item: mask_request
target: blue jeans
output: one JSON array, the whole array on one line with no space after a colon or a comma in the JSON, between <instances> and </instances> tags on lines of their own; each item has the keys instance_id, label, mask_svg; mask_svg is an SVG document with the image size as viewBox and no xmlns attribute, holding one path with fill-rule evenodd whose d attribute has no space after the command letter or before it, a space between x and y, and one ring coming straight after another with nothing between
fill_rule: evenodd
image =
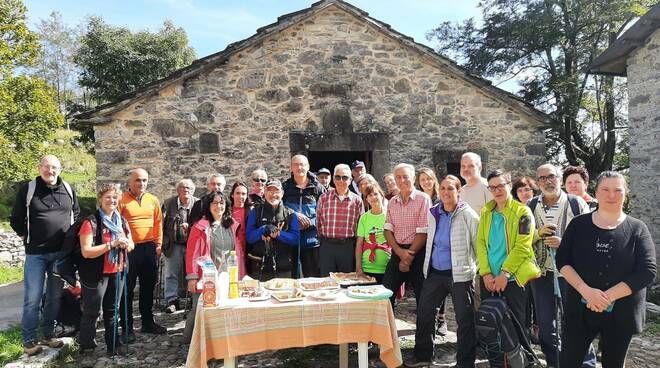
<instances>
[{"instance_id":1,"label":"blue jeans","mask_svg":"<svg viewBox=\"0 0 660 368\"><path fill-rule=\"evenodd\" d=\"M186 245L173 244L171 253L168 257L163 257L164 263L164 296L166 303L166 305L178 299L178 292L180 280L185 273Z\"/></svg>"},{"instance_id":2,"label":"blue jeans","mask_svg":"<svg viewBox=\"0 0 660 368\"><path fill-rule=\"evenodd\" d=\"M561 344L557 335L555 318L556 314L555 307L555 302L553 272L547 272L546 275L532 281L530 283L534 298L535 309L537 321L539 328L539 337L541 349L545 355L548 366L557 367L557 353L556 346ZM582 363L582 367L596 367L596 353L593 344L590 345ZM562 277L559 277L559 283L562 296L567 295L569 286ZM562 302L565 303L565 298L562 298Z\"/></svg>"},{"instance_id":3,"label":"blue jeans","mask_svg":"<svg viewBox=\"0 0 660 368\"><path fill-rule=\"evenodd\" d=\"M44 299L43 308L43 318L42 331L45 338L52 338L55 325L55 320L59 311L61 294L63 286L63 282L60 278L53 275L53 267L57 259L57 253L49 253L47 254L26 255L26 259L24 267L24 300L22 320L22 334L24 343L37 341L37 331L39 319L39 313L42 303L42 299ZM46 289L44 294L44 283L46 280ZM44 278L47 273L47 280Z\"/></svg>"}]
</instances>

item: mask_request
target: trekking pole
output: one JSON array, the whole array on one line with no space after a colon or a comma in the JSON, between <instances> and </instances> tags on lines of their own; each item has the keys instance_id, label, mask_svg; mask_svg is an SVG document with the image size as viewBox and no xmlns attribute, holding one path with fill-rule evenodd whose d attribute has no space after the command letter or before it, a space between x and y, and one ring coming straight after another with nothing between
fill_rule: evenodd
<instances>
[{"instance_id":1,"label":"trekking pole","mask_svg":"<svg viewBox=\"0 0 660 368\"><path fill-rule=\"evenodd\" d=\"M118 320L120 312L119 308L121 297L120 292L121 271L118 270L115 275L116 280L115 281L115 298L114 305L113 328L112 354L113 360L116 355L116 344L118 325Z\"/></svg>"},{"instance_id":2,"label":"trekking pole","mask_svg":"<svg viewBox=\"0 0 660 368\"><path fill-rule=\"evenodd\" d=\"M553 271L553 284L555 299L555 313L556 333L557 335L555 340L556 344L556 367L560 368L560 348L562 325L563 310L562 297L559 282L559 277L555 258L556 252L556 248L549 248L550 253L552 261Z\"/></svg>"},{"instance_id":3,"label":"trekking pole","mask_svg":"<svg viewBox=\"0 0 660 368\"><path fill-rule=\"evenodd\" d=\"M124 263L123 276L124 286L123 291L125 307L124 310L124 326L126 337L125 341L126 345L126 353L128 354L129 341L128 334L128 298L127 294L128 270L129 266L128 257L128 250L124 248Z\"/></svg>"}]
</instances>

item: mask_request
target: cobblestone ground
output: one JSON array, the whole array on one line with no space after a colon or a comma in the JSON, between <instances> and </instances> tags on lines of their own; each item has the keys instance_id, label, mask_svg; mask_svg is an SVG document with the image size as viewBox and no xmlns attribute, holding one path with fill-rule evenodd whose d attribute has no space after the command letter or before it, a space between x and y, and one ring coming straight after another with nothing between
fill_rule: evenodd
<instances>
[{"instance_id":1,"label":"cobblestone ground","mask_svg":"<svg viewBox=\"0 0 660 368\"><path fill-rule=\"evenodd\" d=\"M129 346L132 351L128 356L123 356L112 359L106 358L101 329L97 334L98 347L94 353L77 357L76 363L66 364L71 367L91 367L95 368L110 367L184 367L188 345L183 344L184 311L173 314L156 313L156 321L169 328L167 335L159 335L143 334L139 332L140 322L136 317L136 333L137 341ZM238 367L296 367L333 368L338 366L338 347L332 345L271 351L238 358ZM660 365L660 339L647 336L633 338L628 358L627 368L654 368ZM401 346L404 359L412 354L415 327L414 298L406 298L396 306L395 313ZM447 337L436 340L436 349L434 367L452 367L455 363L456 329L451 304L448 299L447 312L449 331ZM350 345L349 367L357 367L357 353L355 345ZM377 351L370 351L369 367L385 367L377 358ZM209 367L218 368L223 366L222 361L210 361ZM486 360L478 360L477 367L482 368L488 367ZM538 354L542 358L540 351L535 345ZM135 310L139 310L136 303Z\"/></svg>"}]
</instances>

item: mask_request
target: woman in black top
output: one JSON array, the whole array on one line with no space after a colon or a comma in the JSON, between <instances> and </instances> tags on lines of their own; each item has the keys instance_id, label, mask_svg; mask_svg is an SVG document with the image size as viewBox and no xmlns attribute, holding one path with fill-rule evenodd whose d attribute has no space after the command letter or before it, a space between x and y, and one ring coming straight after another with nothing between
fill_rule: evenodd
<instances>
[{"instance_id":1,"label":"woman in black top","mask_svg":"<svg viewBox=\"0 0 660 368\"><path fill-rule=\"evenodd\" d=\"M604 368L624 367L626 354L633 335L642 332L645 315L646 288L654 280L656 273L655 247L647 226L642 222L623 213L623 204L628 190L624 177L616 172L609 171L601 173L597 179L596 195L599 205L598 210L574 218L566 230L556 256L557 266L567 282L573 287L563 296L566 300L565 319L560 360L561 367L579 367L591 341L599 333L602 349L602 364Z\"/></svg>"}]
</instances>

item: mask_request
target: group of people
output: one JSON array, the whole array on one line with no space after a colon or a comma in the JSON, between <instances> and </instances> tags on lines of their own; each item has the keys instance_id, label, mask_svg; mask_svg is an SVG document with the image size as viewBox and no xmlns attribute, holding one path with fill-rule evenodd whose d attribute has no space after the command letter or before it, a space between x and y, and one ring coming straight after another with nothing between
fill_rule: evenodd
<instances>
[{"instance_id":1,"label":"group of people","mask_svg":"<svg viewBox=\"0 0 660 368\"><path fill-rule=\"evenodd\" d=\"M228 252L235 251L240 279L246 275L263 281L276 277L326 277L332 272L353 272L370 275L393 292L392 304L406 282L413 288L417 307L414 355L403 363L411 368L432 365L434 335L446 333L443 301L451 295L457 324L457 367L474 367L476 353L475 310L482 299L502 295L516 319L533 331L538 330L539 341L549 366L595 366L596 355L590 341L600 334L603 367L622 367L632 335L641 332L644 315L645 288L656 277L655 248L646 225L622 212L628 189L624 177L615 172L602 172L596 180L595 199L587 194L589 178L583 167L569 167L563 172L551 163L539 166L535 179L523 176L512 181L509 173L497 169L483 179L480 155L468 151L461 157L460 176L446 175L438 179L433 170L400 163L384 177L385 191L360 160L311 173L308 159L303 154L291 157L291 176L283 182L269 177L262 168L251 173L248 183L237 181L225 195L225 177L219 173L208 177L205 194L196 199L194 182L185 178L176 183L176 195L161 202L147 191L149 177L146 169L131 169L126 193L117 184L102 184L97 196L99 209L77 228L83 260L79 269L83 306L79 345L83 351L96 348L94 325L102 309L108 355L121 353L125 343L134 340L132 303L135 284L140 280L139 306L143 333L165 333L167 329L153 321L153 291L157 280L158 258L163 256L165 312L172 313L181 308L179 286L186 283L193 300L193 309L188 314L183 338L190 341L199 295L200 259L211 259L218 268L226 267ZM64 236L79 216L79 207L74 190L59 177L61 165L55 156L45 156L39 164L40 176L19 190L10 225L25 241L26 254L23 329L24 351L37 355L43 343L56 348L62 343L52 336L62 282L51 274ZM43 341L37 342L37 324L44 280L48 275L43 313ZM559 299L564 307L563 321L556 321L555 307ZM555 285L559 285L562 298L558 299ZM561 322L561 337L556 333Z\"/></svg>"}]
</instances>

